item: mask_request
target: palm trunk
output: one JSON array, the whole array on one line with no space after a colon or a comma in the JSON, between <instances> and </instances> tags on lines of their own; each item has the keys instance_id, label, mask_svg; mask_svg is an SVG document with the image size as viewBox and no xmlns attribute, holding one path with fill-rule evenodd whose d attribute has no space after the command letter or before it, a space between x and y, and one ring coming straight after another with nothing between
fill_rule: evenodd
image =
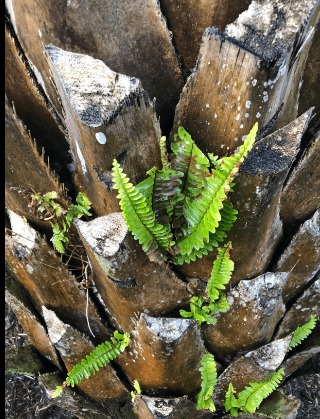
<instances>
[{"instance_id":1,"label":"palm trunk","mask_svg":"<svg viewBox=\"0 0 320 419\"><path fill-rule=\"evenodd\" d=\"M312 65L319 60L319 24L320 4L319 0L220 2L216 0L196 1L139 0L103 1L6 1L6 48L6 203L11 225L6 230L6 258L15 276L6 283L6 298L37 351L54 365L58 372L40 376L49 398L56 385L61 385L61 376L96 346L110 338L115 329L131 334L130 346L115 360L79 386L82 391L68 388L55 402L81 417L150 419L160 417L173 419L222 417L225 393L231 380L238 392L251 382L265 380L270 371L283 367L287 378L320 350L319 340L310 337L291 355L288 351L290 333L314 314L319 318L320 221L319 216L319 77L312 74ZM161 168L159 137L166 135L170 144L179 126L183 126L203 152L224 156L234 153L257 120L259 124L257 142L244 162L236 179L231 201L240 214L227 239L233 242L231 254L235 267L227 297L231 309L218 315L216 324L199 326L195 320L181 319L179 309L188 310L190 297L203 294L217 253L215 249L201 259L181 266L165 265L151 262L125 225L112 181L112 161L116 159L134 184L141 182L153 166ZM31 194L57 191L59 204L65 211L80 191L92 201L92 217L75 223L70 230L71 253L60 256L52 246L50 220L44 219L32 203ZM200 361L206 350L213 354L217 362L218 382L213 397L220 416L196 408L195 397L201 388ZM292 415L299 405L276 392L273 396L275 410L283 403ZM130 394L136 379L143 392L132 402ZM261 413L270 411L270 403L260 407Z\"/></svg>"}]
</instances>

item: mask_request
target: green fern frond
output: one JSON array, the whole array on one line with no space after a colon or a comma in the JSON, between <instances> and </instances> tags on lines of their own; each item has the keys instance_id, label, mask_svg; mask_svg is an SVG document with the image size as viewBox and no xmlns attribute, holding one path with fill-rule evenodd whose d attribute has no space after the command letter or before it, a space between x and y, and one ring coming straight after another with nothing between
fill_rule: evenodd
<instances>
[{"instance_id":1,"label":"green fern frond","mask_svg":"<svg viewBox=\"0 0 320 419\"><path fill-rule=\"evenodd\" d=\"M154 173L154 180L152 196L152 210L155 212L156 222L163 224L163 225L171 223L173 217L173 213L174 209L173 205L174 198L180 193L180 189L181 179L183 177L183 173L167 168L160 170L156 170Z\"/></svg>"},{"instance_id":2,"label":"green fern frond","mask_svg":"<svg viewBox=\"0 0 320 419\"><path fill-rule=\"evenodd\" d=\"M230 241L222 248L218 247L218 254L216 259L213 264L213 267L210 278L207 285L207 293L209 298L211 302L218 300L220 295L220 290L225 290L225 285L229 283L232 273L234 269L234 262L230 258L230 250L232 249L232 245Z\"/></svg>"},{"instance_id":3,"label":"green fern frond","mask_svg":"<svg viewBox=\"0 0 320 419\"><path fill-rule=\"evenodd\" d=\"M128 333L121 334L115 330L114 335L111 339L111 343L107 341L98 346L78 364L76 364L68 374L66 379L62 386L57 387L53 397L56 397L60 395L64 387L69 385L73 386L78 384L89 378L93 374L101 368L121 354L128 345L130 338Z\"/></svg>"},{"instance_id":4,"label":"green fern frond","mask_svg":"<svg viewBox=\"0 0 320 419\"><path fill-rule=\"evenodd\" d=\"M131 184L118 163L114 159L113 166L113 174L114 188L118 189L119 193L117 197L120 199L120 205L129 230L142 246L143 250L148 254L150 260L159 262L163 260L165 254L169 251L170 245L175 244L171 242L172 236L163 226L155 222L155 214L147 205L145 197Z\"/></svg>"},{"instance_id":5,"label":"green fern frond","mask_svg":"<svg viewBox=\"0 0 320 419\"><path fill-rule=\"evenodd\" d=\"M203 357L201 361L201 367L198 369L201 373L201 377L202 381L201 386L201 390L196 397L196 401L197 409L208 409L212 412L215 411L215 406L212 397L213 393L217 380L217 375L216 366L213 355L207 352Z\"/></svg>"},{"instance_id":6,"label":"green fern frond","mask_svg":"<svg viewBox=\"0 0 320 419\"><path fill-rule=\"evenodd\" d=\"M183 209L186 197L193 198L197 196L203 187L206 176L209 172L209 161L207 158L196 145L189 134L185 130L184 128L180 127L174 137L174 141L171 145L172 153L170 156L172 169L183 173L181 188L180 192L176 197L174 202L175 206L174 217L175 221L173 226L176 228L182 226L183 222Z\"/></svg>"},{"instance_id":7,"label":"green fern frond","mask_svg":"<svg viewBox=\"0 0 320 419\"><path fill-rule=\"evenodd\" d=\"M233 387L232 383L229 383L229 387L227 393L226 392L225 406L225 410L226 412L230 411L231 416L236 417L238 416L238 410L240 407L239 403L237 399L234 395L236 392Z\"/></svg>"},{"instance_id":8,"label":"green fern frond","mask_svg":"<svg viewBox=\"0 0 320 419\"><path fill-rule=\"evenodd\" d=\"M196 260L196 258L201 258L205 255L207 255L209 251L212 251L214 247L218 247L220 242L222 242L227 236L226 232L230 230L234 223L237 218L238 211L233 208L230 202L225 200L223 203L223 207L220 211L221 219L214 233L209 232L209 238L208 242L204 242L202 247L198 249L193 249L190 254L178 254L173 261L176 264L181 265L184 263L189 263Z\"/></svg>"},{"instance_id":9,"label":"green fern frond","mask_svg":"<svg viewBox=\"0 0 320 419\"><path fill-rule=\"evenodd\" d=\"M311 333L315 326L317 321L315 315L312 315L310 321L303 325L296 328L293 335L289 348L289 350L291 350L295 347L300 344L302 340L306 339L307 336Z\"/></svg>"},{"instance_id":10,"label":"green fern frond","mask_svg":"<svg viewBox=\"0 0 320 419\"><path fill-rule=\"evenodd\" d=\"M161 160L163 168L166 167L170 166L169 165L168 155L166 143L166 137L164 136L163 135L160 139L160 144L159 142L160 148L160 152Z\"/></svg>"},{"instance_id":11,"label":"green fern frond","mask_svg":"<svg viewBox=\"0 0 320 419\"><path fill-rule=\"evenodd\" d=\"M240 408L246 413L254 413L259 407L262 401L270 395L279 385L281 383L284 372L281 368L278 371L271 375L271 377L265 381L258 383L252 383L239 393L238 400Z\"/></svg>"},{"instance_id":12,"label":"green fern frond","mask_svg":"<svg viewBox=\"0 0 320 419\"><path fill-rule=\"evenodd\" d=\"M190 254L193 249L199 249L203 247L203 243L209 241L209 232L214 233L221 219L220 210L222 207L222 202L227 198L226 194L230 188L229 186L238 170L241 163L253 146L258 127L256 123L240 148L238 153L231 156L222 158L219 170L213 170L212 176L206 178L205 184L199 196L192 200L187 196L183 211L184 215L189 227L187 236L177 242L177 248L180 248L180 254Z\"/></svg>"}]
</instances>

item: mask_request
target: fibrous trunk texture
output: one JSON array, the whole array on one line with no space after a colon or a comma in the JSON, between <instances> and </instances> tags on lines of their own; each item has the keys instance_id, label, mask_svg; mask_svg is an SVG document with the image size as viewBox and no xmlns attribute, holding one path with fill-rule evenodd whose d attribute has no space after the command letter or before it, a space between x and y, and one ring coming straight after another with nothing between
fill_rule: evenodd
<instances>
[{"instance_id":1,"label":"fibrous trunk texture","mask_svg":"<svg viewBox=\"0 0 320 419\"><path fill-rule=\"evenodd\" d=\"M319 319L320 222L319 217L319 114L319 77L313 74L319 60L319 0L174 1L170 0L67 1L6 0L6 62L9 68L6 78L6 204L9 216L6 220L6 258L13 273L6 283L6 300L17 316L34 347L59 373L43 374L41 380L48 397L80 418L145 419L208 419L219 416L196 407L196 396L201 390L200 360L208 352L215 357L218 380L212 397L222 418L224 414L224 398L230 381L238 393L252 382L261 382L282 367L285 379L320 351L318 322L313 334L292 352L288 350L294 330L315 315ZM131 233L121 212L112 177L112 165L115 158L134 186L146 178L146 172L154 166L161 170L160 136L166 135L168 148L182 125L203 152L228 157L240 147L255 122L260 123L256 143L240 167L229 200L238 213L236 222L222 244L232 240L231 258L234 262L234 272L225 292L230 308L215 315L216 323L199 325L197 320L182 318L178 310L189 310L191 297L207 297L207 284L217 252L215 248L201 259L175 267L171 260L160 263L151 262ZM81 191L91 200L91 217L73 220L68 235L71 247L61 256L52 245L52 219L39 211L31 195L57 192L56 202L66 211ZM75 388L66 387L59 398L52 399L55 387L62 384L62 378L97 345L111 338L115 330L130 333L130 344L118 357ZM299 406L298 400L275 391L255 414L243 414L244 419L262 418L268 415L293 419ZM141 386L142 394L130 395L136 379Z\"/></svg>"}]
</instances>

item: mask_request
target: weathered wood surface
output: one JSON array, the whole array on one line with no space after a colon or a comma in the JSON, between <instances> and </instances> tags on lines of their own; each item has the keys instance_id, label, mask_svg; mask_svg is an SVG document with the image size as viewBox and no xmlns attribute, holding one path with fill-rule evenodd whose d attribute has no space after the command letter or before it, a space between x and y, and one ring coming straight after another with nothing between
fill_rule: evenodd
<instances>
[{"instance_id":1,"label":"weathered wood surface","mask_svg":"<svg viewBox=\"0 0 320 419\"><path fill-rule=\"evenodd\" d=\"M151 0L120 0L116 2L100 0L70 1L71 2L50 0L40 4L35 0L27 0L22 3L16 0L6 0L6 5L12 23L20 41L33 67L41 73L41 79L51 99L59 109L58 100L50 79L50 71L43 55L43 44L53 44L69 51L87 54L101 60L113 70L130 76L139 78L151 99L157 98L156 109L168 131L168 126L172 121L175 106L178 101L183 84L183 79L177 58L171 42L171 36L161 11L159 2Z\"/></svg>"},{"instance_id":2,"label":"weathered wood surface","mask_svg":"<svg viewBox=\"0 0 320 419\"><path fill-rule=\"evenodd\" d=\"M284 103L282 110L276 122L271 123L270 128L274 125L273 131L288 124L297 117L297 107L301 76L314 31L313 24L316 18L320 4L315 0L302 0L298 7L289 0L283 1L275 0L271 2L252 2L247 11L243 12L235 22L226 27L225 32L220 32L215 27L207 28L203 36L197 64L183 89L176 111L171 137L182 125L196 141L197 145L205 152L212 152L219 155L231 154L240 144L255 122L259 122L261 128L266 126ZM281 12L282 19L277 18ZM264 16L263 20L258 18Z\"/></svg>"},{"instance_id":3,"label":"weathered wood surface","mask_svg":"<svg viewBox=\"0 0 320 419\"><path fill-rule=\"evenodd\" d=\"M166 419L212 419L212 413L203 409L197 410L196 405L186 396L178 398L166 398L150 397L143 395L136 398L134 404L134 409L139 419L159 419L157 418Z\"/></svg>"},{"instance_id":4,"label":"weathered wood surface","mask_svg":"<svg viewBox=\"0 0 320 419\"><path fill-rule=\"evenodd\" d=\"M75 165L75 187L83 191L93 203L93 210L99 215L105 215L119 210L117 192L112 190L113 185L111 172L113 159L117 159L132 182L136 184L145 179L146 171L155 165L160 168L160 161L159 140L161 135L159 124L156 118L153 105L150 101L139 80L113 72L101 61L85 55L67 52L49 45L46 49L55 81L64 107L70 145Z\"/></svg>"},{"instance_id":5,"label":"weathered wood surface","mask_svg":"<svg viewBox=\"0 0 320 419\"><path fill-rule=\"evenodd\" d=\"M43 307L43 316L47 325L49 337L52 343L59 352L68 372L94 349L94 345L83 335L77 330L71 327L70 325L63 322L57 317L54 311L46 309L46 307ZM120 380L109 362L108 364L82 382L77 385L84 393L98 401L105 401L109 398L115 398L123 396L128 390Z\"/></svg>"},{"instance_id":6,"label":"weathered wood surface","mask_svg":"<svg viewBox=\"0 0 320 419\"><path fill-rule=\"evenodd\" d=\"M318 71L319 63L320 39L320 13L318 13L318 20L315 24L315 32L306 63L303 79L303 82L299 98L299 106L298 110L300 115L311 107L309 106L314 106L315 108L316 117L311 121L310 125L316 129L316 127L320 128L320 103L319 99L320 83L320 72Z\"/></svg>"},{"instance_id":7,"label":"weathered wood surface","mask_svg":"<svg viewBox=\"0 0 320 419\"><path fill-rule=\"evenodd\" d=\"M290 243L281 255L272 270L275 272L290 272L287 282L283 290L283 300L286 303L293 299L306 285L311 280L312 280L320 269L320 209L315 212L313 216L302 224L297 232L292 239Z\"/></svg>"},{"instance_id":8,"label":"weathered wood surface","mask_svg":"<svg viewBox=\"0 0 320 419\"><path fill-rule=\"evenodd\" d=\"M5 256L11 268L19 281L26 290L38 312L42 314L42 309L43 305L52 310L64 321L76 327L88 336L92 337L88 324L88 321L92 331L95 336L94 341L101 343L108 339L112 334L110 328L104 325L93 304L90 298L88 300L88 305L85 291L79 289L80 285L45 239L28 225L22 218L9 211L13 234L13 238L6 234Z\"/></svg>"},{"instance_id":9,"label":"weathered wood surface","mask_svg":"<svg viewBox=\"0 0 320 419\"><path fill-rule=\"evenodd\" d=\"M155 263L150 261L140 245L129 232L121 212L97 218L87 223L76 219L76 224L84 245L93 270L93 281L104 303L109 320L115 327L130 332L134 325L131 319L135 314L146 313L152 316L167 315L178 315L179 309L187 309L189 300L192 295L187 288L187 284L181 280L164 264Z\"/></svg>"},{"instance_id":10,"label":"weathered wood surface","mask_svg":"<svg viewBox=\"0 0 320 419\"><path fill-rule=\"evenodd\" d=\"M267 270L274 252L282 236L282 223L280 219L280 200L283 186L293 162L298 152L301 139L308 125L311 115L311 109L290 124L274 133L257 142L240 167L240 171L235 178L234 192L230 194L230 201L238 212L237 219L227 237L232 243L231 257L235 264L230 284L234 285L243 279L252 278ZM189 277L197 277L207 281L211 273L213 263L218 252L214 249L207 256L178 268L180 272Z\"/></svg>"},{"instance_id":11,"label":"weathered wood surface","mask_svg":"<svg viewBox=\"0 0 320 419\"><path fill-rule=\"evenodd\" d=\"M58 178L45 161L44 155L40 155L36 145L30 136L27 130L6 98L5 103L5 151L6 155L5 164L5 195L6 205L18 214L28 219L36 226L47 233L52 230L49 221L41 220L34 208L30 206L32 193L41 193L43 194L54 191L58 194L57 202L65 209L69 206L65 190L64 185L60 183Z\"/></svg>"},{"instance_id":12,"label":"weathered wood surface","mask_svg":"<svg viewBox=\"0 0 320 419\"><path fill-rule=\"evenodd\" d=\"M251 350L268 343L271 339L277 324L285 312L285 306L282 300L282 290L289 274L283 273L274 274L272 273L266 273L254 279L242 281L227 294L227 299L230 307L226 313L218 313L216 323L210 325L206 324L202 326L203 336L206 346L215 356L220 361L230 362L236 355Z\"/></svg>"},{"instance_id":13,"label":"weathered wood surface","mask_svg":"<svg viewBox=\"0 0 320 419\"><path fill-rule=\"evenodd\" d=\"M94 401L85 397L73 388L68 386L63 391L63 395L57 398L53 399L53 395L57 386L62 386L63 381L60 375L56 373L50 373L39 376L39 380L43 387L45 393L49 400L58 406L72 413L80 419L105 419L111 416L106 416L110 413L112 403L109 402L107 406L98 404ZM117 411L115 408L112 412L115 419L137 419L136 415L126 416L116 416Z\"/></svg>"},{"instance_id":14,"label":"weathered wood surface","mask_svg":"<svg viewBox=\"0 0 320 419\"><path fill-rule=\"evenodd\" d=\"M45 148L46 152L51 158L51 167L58 172L60 176L66 177L70 177L68 166L71 162L69 151L69 147L65 137L65 129L64 122L59 118L43 93L39 91L39 87L33 77L32 71L18 47L6 23L5 28L5 64L6 68L11 70L5 72L5 91L9 104L14 103L15 110L19 118L27 127L30 130L32 138L36 139L38 150Z\"/></svg>"},{"instance_id":15,"label":"weathered wood surface","mask_svg":"<svg viewBox=\"0 0 320 419\"><path fill-rule=\"evenodd\" d=\"M176 318L157 318L142 314L133 333L127 350L115 360L122 368L132 384L136 379L139 383L143 394L151 396L177 396L190 395L194 396L201 390L201 375L199 371L201 358L205 353L205 347L201 337L200 330L195 320ZM217 369L220 371L222 367L218 365Z\"/></svg>"},{"instance_id":16,"label":"weathered wood surface","mask_svg":"<svg viewBox=\"0 0 320 419\"><path fill-rule=\"evenodd\" d=\"M292 332L299 326L301 326L306 323L310 320L312 315L318 316L319 312L320 302L320 274L318 274L318 279L301 295L287 312L281 322L275 337L277 339L281 338Z\"/></svg>"},{"instance_id":17,"label":"weathered wood surface","mask_svg":"<svg viewBox=\"0 0 320 419\"><path fill-rule=\"evenodd\" d=\"M225 400L225 394L228 389L229 383L232 382L234 389L238 392L244 390L245 386L252 382L260 382L265 380L271 372L277 371L284 359L289 347L293 335L286 336L286 338L274 341L239 358L229 365L228 367L218 378L213 397L214 402L223 407Z\"/></svg>"},{"instance_id":18,"label":"weathered wood surface","mask_svg":"<svg viewBox=\"0 0 320 419\"><path fill-rule=\"evenodd\" d=\"M310 143L299 160L295 165L292 172L286 180L281 196L280 206L280 210L284 226L286 228L295 223L304 221L312 215L320 206L320 167L319 163L320 159L320 131Z\"/></svg>"},{"instance_id":19,"label":"weathered wood surface","mask_svg":"<svg viewBox=\"0 0 320 419\"><path fill-rule=\"evenodd\" d=\"M167 20L170 29L173 35L173 40L176 50L180 57L184 66L190 71L195 66L198 55L203 33L207 27L214 26L220 30L224 30L226 25L234 21L239 15L243 11L249 6L251 0L229 0L224 2L222 8L220 0L203 0L200 2L197 0L161 0L161 8Z\"/></svg>"},{"instance_id":20,"label":"weathered wood surface","mask_svg":"<svg viewBox=\"0 0 320 419\"><path fill-rule=\"evenodd\" d=\"M33 346L47 359L61 370L61 366L58 355L48 336L43 323L38 314L28 301L25 295L21 284L11 278L6 278L6 291L5 293L6 301L14 312L19 322L23 328Z\"/></svg>"}]
</instances>

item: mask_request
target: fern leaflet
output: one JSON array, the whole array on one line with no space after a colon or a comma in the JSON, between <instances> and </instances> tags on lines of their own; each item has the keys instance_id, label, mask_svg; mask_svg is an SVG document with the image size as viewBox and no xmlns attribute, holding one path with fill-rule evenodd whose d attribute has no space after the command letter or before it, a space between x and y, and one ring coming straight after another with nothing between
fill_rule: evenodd
<instances>
[{"instance_id":1,"label":"fern leaflet","mask_svg":"<svg viewBox=\"0 0 320 419\"><path fill-rule=\"evenodd\" d=\"M177 246L180 250L181 254L190 254L194 248L199 249L203 247L203 243L209 241L209 232L214 233L221 219L220 210L222 207L222 203L226 198L226 194L230 189L230 184L238 170L241 163L253 146L258 127L256 123L246 139L244 143L240 148L238 153L229 157L223 157L219 166L219 170L213 170L212 174L206 178L205 184L199 196L192 200L188 196L183 209L183 213L188 224L188 234L181 240L177 242Z\"/></svg>"},{"instance_id":2,"label":"fern leaflet","mask_svg":"<svg viewBox=\"0 0 320 419\"><path fill-rule=\"evenodd\" d=\"M133 234L149 257L150 260L159 262L164 259L164 255L168 252L170 247L175 242L171 242L172 234L167 231L164 226L155 222L155 214L147 205L145 197L131 184L118 163L114 159L113 166L113 174L114 188L118 189L119 193L117 197L120 198L120 204L122 211L127 223L128 228Z\"/></svg>"},{"instance_id":3,"label":"fern leaflet","mask_svg":"<svg viewBox=\"0 0 320 419\"><path fill-rule=\"evenodd\" d=\"M238 400L234 395L236 392L233 387L232 383L229 383L229 387L227 393L226 392L225 408L226 412L230 411L231 416L238 416L238 410L240 407Z\"/></svg>"},{"instance_id":4,"label":"fern leaflet","mask_svg":"<svg viewBox=\"0 0 320 419\"><path fill-rule=\"evenodd\" d=\"M299 344L311 333L314 328L316 324L316 316L312 314L310 321L303 325L296 328L293 335L289 348L289 350L291 350Z\"/></svg>"},{"instance_id":5,"label":"fern leaflet","mask_svg":"<svg viewBox=\"0 0 320 419\"><path fill-rule=\"evenodd\" d=\"M232 248L231 242L226 243L223 248L218 248L218 256L214 262L213 267L210 278L207 285L207 291L210 301L214 302L219 299L220 295L220 290L225 290L225 285L229 283L233 269L234 269L234 264L232 260L230 260L230 255L229 253Z\"/></svg>"},{"instance_id":6,"label":"fern leaflet","mask_svg":"<svg viewBox=\"0 0 320 419\"><path fill-rule=\"evenodd\" d=\"M73 386L78 384L89 378L93 374L108 363L121 354L128 345L130 339L128 333L121 334L115 330L114 335L111 339L111 343L107 341L98 346L78 364L76 364L68 374L67 378L62 386L57 386L56 390L53 397L56 397L60 395L64 387L69 385Z\"/></svg>"},{"instance_id":7,"label":"fern leaflet","mask_svg":"<svg viewBox=\"0 0 320 419\"><path fill-rule=\"evenodd\" d=\"M202 382L201 385L201 390L196 398L197 409L208 409L213 412L215 410L215 406L212 397L215 384L216 386L217 378L216 366L213 355L207 352L203 357L201 361L201 367L198 369L201 373Z\"/></svg>"},{"instance_id":8,"label":"fern leaflet","mask_svg":"<svg viewBox=\"0 0 320 419\"><path fill-rule=\"evenodd\" d=\"M246 413L254 413L258 408L263 400L269 396L279 385L285 372L280 368L276 373L272 374L270 378L265 381L258 383L250 383L244 390L239 393L238 401L241 409Z\"/></svg>"}]
</instances>

